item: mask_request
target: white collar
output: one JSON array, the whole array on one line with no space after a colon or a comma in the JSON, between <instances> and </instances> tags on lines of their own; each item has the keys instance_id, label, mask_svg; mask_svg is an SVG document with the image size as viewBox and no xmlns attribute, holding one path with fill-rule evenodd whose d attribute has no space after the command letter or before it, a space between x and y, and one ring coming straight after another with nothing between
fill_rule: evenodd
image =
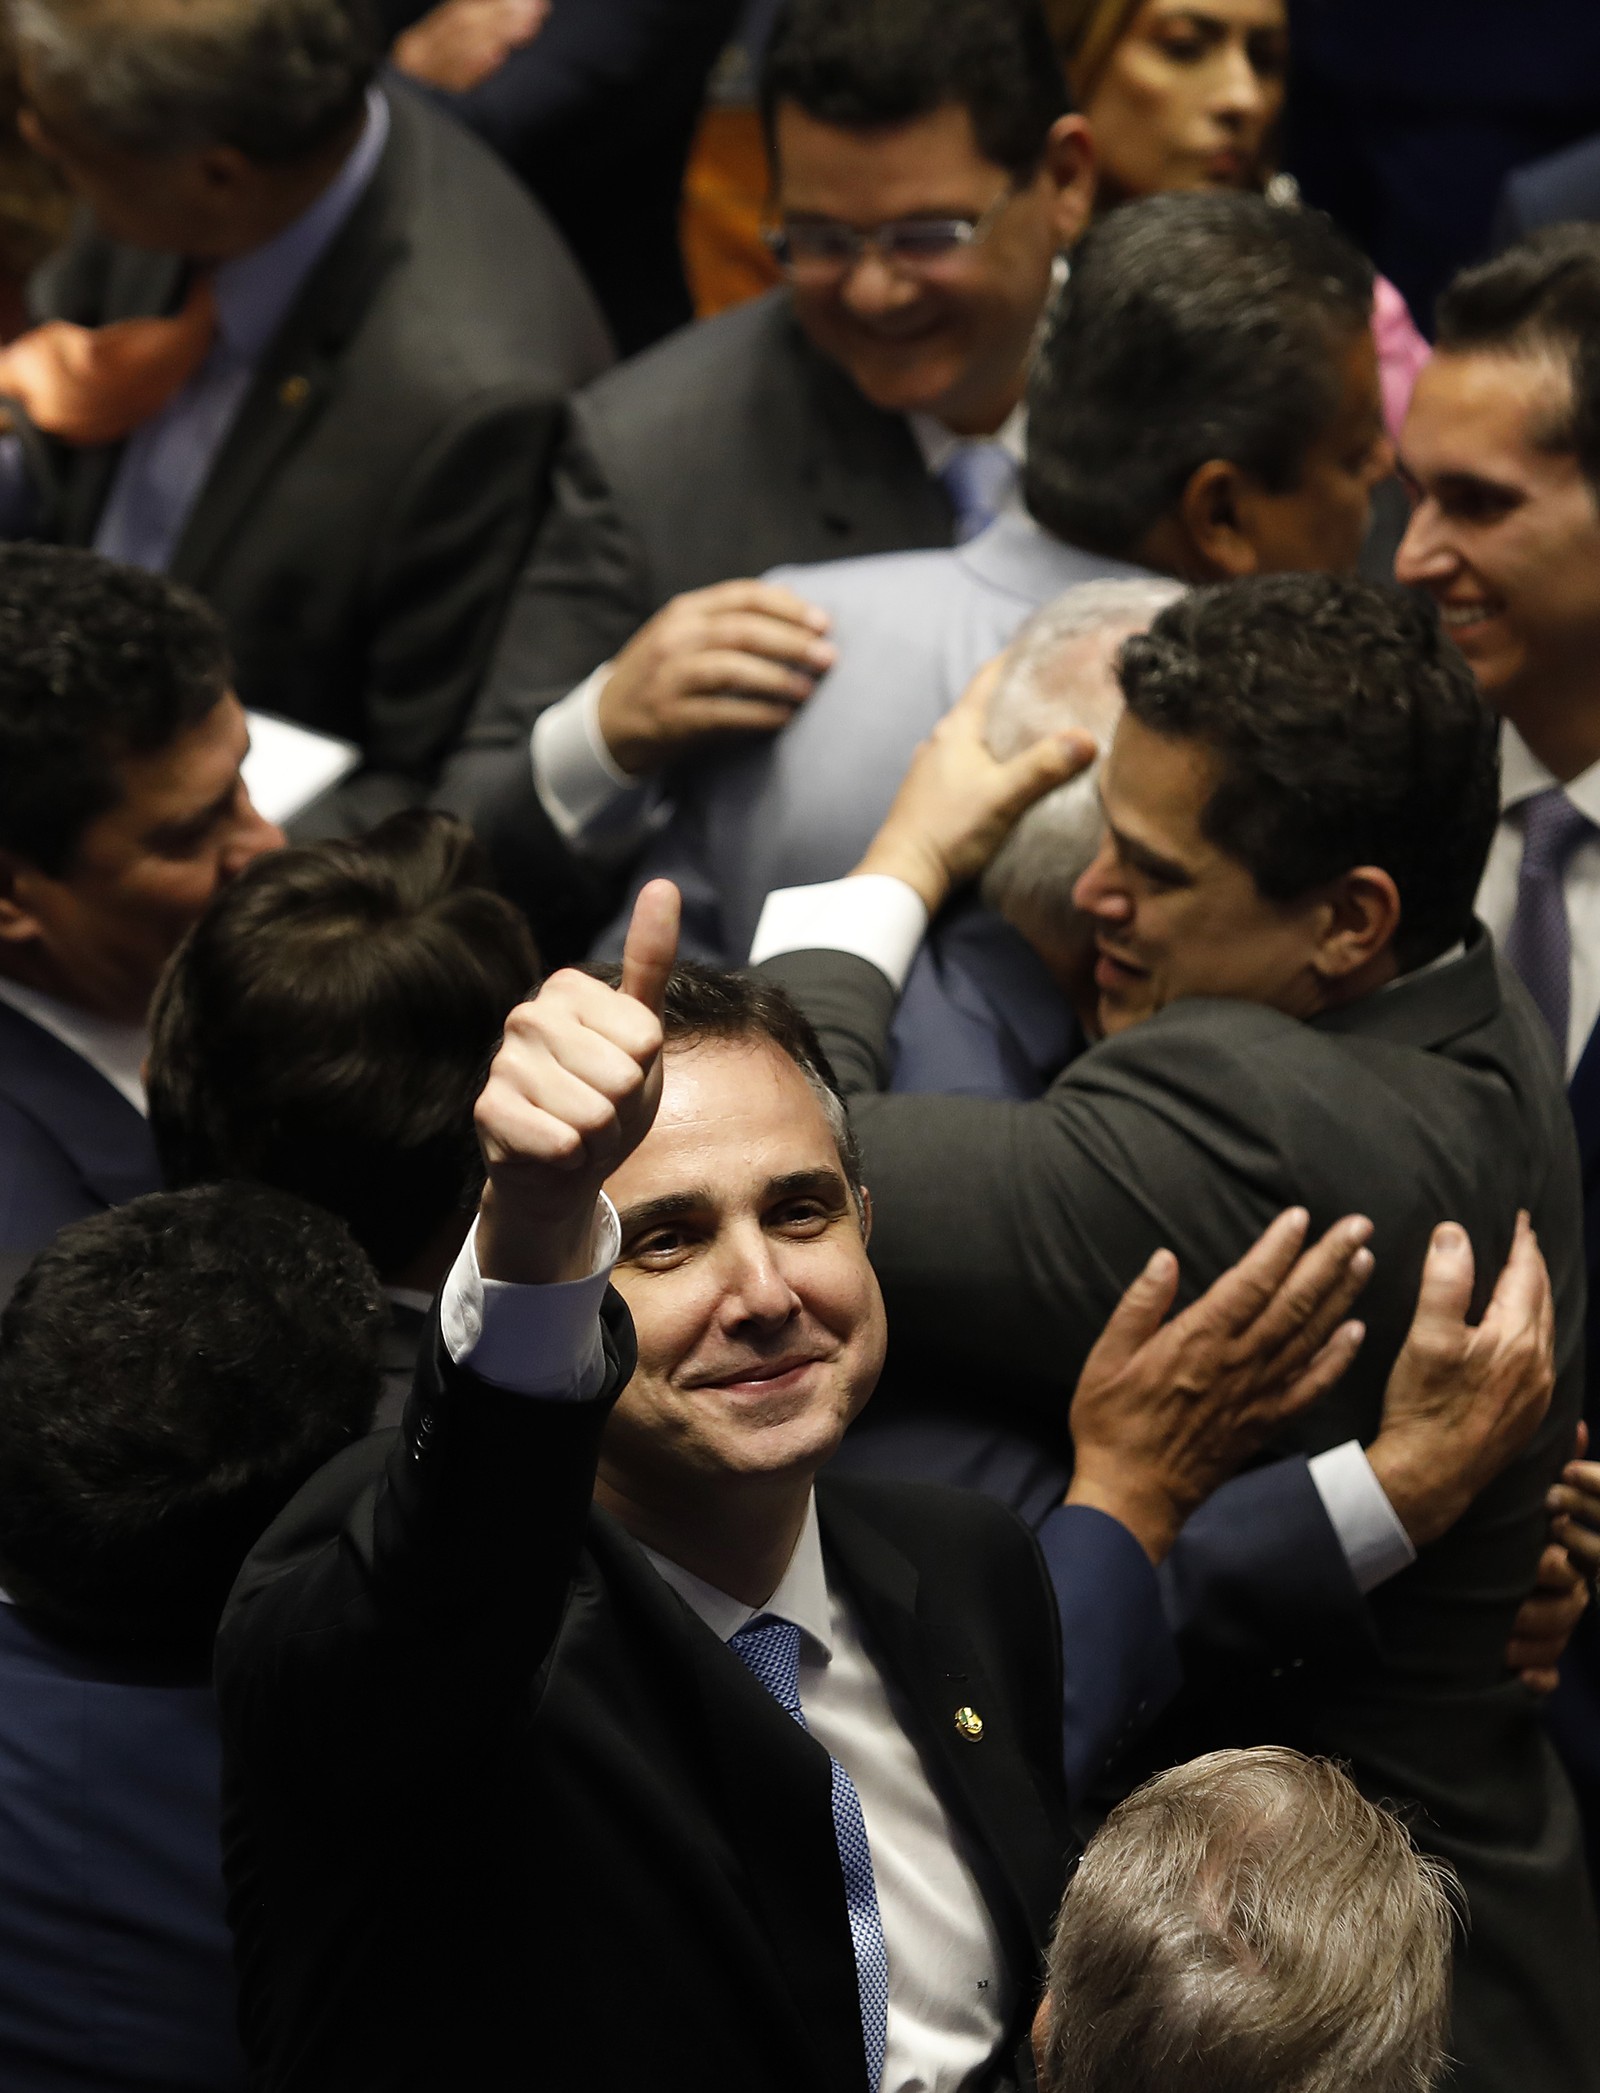
<instances>
[{"instance_id":1,"label":"white collar","mask_svg":"<svg viewBox=\"0 0 1600 2093\"><path fill-rule=\"evenodd\" d=\"M142 1116L149 1116L141 1069L149 1046L147 1027L103 1018L67 1004L40 991L0 976L0 999L73 1050L119 1092Z\"/></svg>"},{"instance_id":2,"label":"white collar","mask_svg":"<svg viewBox=\"0 0 1600 2093\"><path fill-rule=\"evenodd\" d=\"M1024 460L1026 436L1026 408L1020 402L991 436L965 436L956 434L931 414L912 412L907 418L930 476L938 478L958 450L970 444L998 443L1020 468Z\"/></svg>"},{"instance_id":3,"label":"white collar","mask_svg":"<svg viewBox=\"0 0 1600 2093\"><path fill-rule=\"evenodd\" d=\"M1501 724L1501 810L1503 815L1535 794L1561 782L1533 753L1508 719ZM1563 786L1567 797L1596 827L1600 827L1600 762L1594 763Z\"/></svg>"},{"instance_id":4,"label":"white collar","mask_svg":"<svg viewBox=\"0 0 1600 2093\"><path fill-rule=\"evenodd\" d=\"M771 1615L797 1625L828 1662L832 1655L831 1611L813 1491L802 1531L784 1575L765 1604L754 1608L720 1590L647 1546L644 1551L661 1576L719 1639L726 1642L759 1614Z\"/></svg>"}]
</instances>

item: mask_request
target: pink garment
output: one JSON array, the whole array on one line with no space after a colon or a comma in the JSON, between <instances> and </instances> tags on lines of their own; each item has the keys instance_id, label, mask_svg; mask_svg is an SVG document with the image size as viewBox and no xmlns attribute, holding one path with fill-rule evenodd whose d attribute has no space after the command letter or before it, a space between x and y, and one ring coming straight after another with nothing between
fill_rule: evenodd
<instances>
[{"instance_id":1,"label":"pink garment","mask_svg":"<svg viewBox=\"0 0 1600 2093\"><path fill-rule=\"evenodd\" d=\"M1376 278L1372 325L1377 354L1386 423L1391 436L1398 441L1417 376L1432 354L1431 348L1415 326L1402 294L1389 280L1380 275Z\"/></svg>"}]
</instances>

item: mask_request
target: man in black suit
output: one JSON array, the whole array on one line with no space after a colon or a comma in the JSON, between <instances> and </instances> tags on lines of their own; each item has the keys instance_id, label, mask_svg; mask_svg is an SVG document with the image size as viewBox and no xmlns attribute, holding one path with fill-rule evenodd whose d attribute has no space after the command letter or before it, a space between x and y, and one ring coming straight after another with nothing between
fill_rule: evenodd
<instances>
[{"instance_id":1,"label":"man in black suit","mask_svg":"<svg viewBox=\"0 0 1600 2093\"><path fill-rule=\"evenodd\" d=\"M262 1187L231 1185L146 1197L72 1225L23 1275L0 1330L0 1589L0 2081L18 2093L69 2085L126 2093L154 2085L239 2093L246 2083L220 1857L221 1755L209 1657L224 1599L249 1547L302 1481L367 1430L377 1389L381 1302L367 1262L331 1217Z\"/></svg>"},{"instance_id":2,"label":"man in black suit","mask_svg":"<svg viewBox=\"0 0 1600 2093\"><path fill-rule=\"evenodd\" d=\"M41 330L0 376L39 425L24 439L36 477L32 531L172 573L199 589L225 618L244 702L360 743L367 770L345 793L341 818L368 820L423 795L458 736L542 504L561 397L608 361L606 334L587 288L536 204L462 129L401 86L373 86L378 39L365 11L330 0L160 7L147 0L28 0L17 19L26 135L60 164L93 216L35 287ZM97 419L95 368L74 413L61 409L60 363L114 354L127 336L83 336L74 329L176 311L195 339L160 388Z\"/></svg>"},{"instance_id":3,"label":"man in black suit","mask_svg":"<svg viewBox=\"0 0 1600 2093\"><path fill-rule=\"evenodd\" d=\"M1418 1559L1370 1593L1368 1651L1305 1647L1290 1668L1231 1657L1213 1638L1154 1751L1170 1761L1225 1742L1280 1741L1348 1758L1368 1789L1420 1803L1428 1842L1458 1866L1472 1910L1453 2037L1464 2087L1508 2089L1527 2080L1584 2093L1600 2081L1583 2011L1600 1963L1571 1798L1529 1700L1505 1669L1504 1641L1545 1539L1544 1493L1570 1449L1582 1399L1582 1252L1575 1144L1535 1015L1472 920L1473 897L1495 818L1494 726L1465 666L1425 608L1390 591L1308 575L1234 584L1189 595L1123 649L1124 716L1101 777L1108 836L1076 892L1097 928L1099 1019L1109 1036L1032 1103L878 1095L897 961L863 956L845 932L794 936L768 968L801 996L850 1092L875 1196L874 1257L896 1325L920 1341L895 1367L920 1401L964 1400L978 1366L1006 1384L984 1415L1011 1415L1065 1453L1071 1443L1061 1396L1118 1289L1160 1243L1174 1244L1192 1285L1225 1266L1267 1213L1298 1197L1319 1217L1360 1199L1374 1220L1375 1276L1362 1305L1369 1341L1339 1391L1285 1441L1310 1454L1371 1436L1375 1387L1405 1327L1414 1272L1437 1223L1458 1222L1483 1274L1502 1256L1518 1207L1530 1210L1554 1275L1560 1380L1541 1435L1445 1538L1411 1498L1418 1478L1403 1442L1370 1444L1366 1458ZM936 738L860 868L900 887L910 944L954 880L978 870L1015 815L968 706ZM812 892L811 908L849 907L852 882Z\"/></svg>"},{"instance_id":4,"label":"man in black suit","mask_svg":"<svg viewBox=\"0 0 1600 2093\"><path fill-rule=\"evenodd\" d=\"M0 546L0 1250L32 1254L65 1223L155 1189L160 1181L146 1120L142 1077L148 1001L172 948L225 881L284 839L253 807L240 770L250 745L246 718L232 691L227 645L213 612L173 583L69 548Z\"/></svg>"},{"instance_id":5,"label":"man in black suit","mask_svg":"<svg viewBox=\"0 0 1600 2093\"><path fill-rule=\"evenodd\" d=\"M677 898L663 882L642 895L617 987L563 972L514 1013L477 1112L490 1177L478 1220L441 1296L438 1345L395 1440L379 1437L326 1470L264 1538L237 1586L217 1647L229 1771L229 1856L248 2042L260 2085L566 2084L589 2070L599 2041L615 2074L748 2089L1008 2083L1069 1841L1064 1812L1118 1732L1172 1683L1152 1564L1172 1547L1181 1519L1249 1443L1343 1371L1358 1336L1340 1317L1363 1273L1364 1226L1347 1218L1295 1264L1306 1217L1288 1214L1196 1308L1165 1325L1177 1268L1158 1257L1128 1292L1085 1370L1073 1413L1082 1455L1076 1495L1032 1544L1003 1510L972 1495L814 1477L878 1378L886 1337L847 1122L803 1021L759 981L672 968ZM1434 1303L1394 1385L1414 1424L1470 1382L1495 1413L1514 1384L1523 1437L1549 1399L1537 1262L1525 1233L1483 1334Z\"/></svg>"},{"instance_id":6,"label":"man in black suit","mask_svg":"<svg viewBox=\"0 0 1600 2093\"><path fill-rule=\"evenodd\" d=\"M674 337L577 396L557 461L551 509L518 587L491 676L444 789L447 803L470 817L519 891L538 876L519 868L525 837L548 823L576 825L562 788L571 742L600 747L619 773L646 782L694 741L730 732L776 730L831 659L819 621L791 591L735 580L782 564L952 543L1002 507L1022 448L1019 409L1029 348L1049 295L1055 257L1083 231L1093 194L1086 126L1068 112L1061 74L1033 0L997 9L985 0L799 0L780 21L766 55L762 88L788 282L784 289ZM541 739L530 771L529 732L537 718L614 658L549 746Z\"/></svg>"},{"instance_id":7,"label":"man in black suit","mask_svg":"<svg viewBox=\"0 0 1600 2093\"><path fill-rule=\"evenodd\" d=\"M1587 1373L1591 1443L1600 1420L1600 668L1600 374L1589 346L1600 327L1600 226L1552 225L1459 277L1440 300L1440 345L1404 429L1404 459L1419 499L1396 564L1399 579L1427 590L1504 723L1501 734L1501 812L1478 897L1478 912L1535 998L1565 1077L1582 1159L1589 1298ZM1581 1630L1551 1717L1588 1818L1591 1869L1600 1881L1600 1638L1591 1619Z\"/></svg>"},{"instance_id":8,"label":"man in black suit","mask_svg":"<svg viewBox=\"0 0 1600 2093\"><path fill-rule=\"evenodd\" d=\"M378 1271L389 1307L379 1424L398 1424L435 1294L460 1249L483 1180L471 1115L507 1011L532 989L540 961L518 910L485 885L480 851L463 825L435 812L407 809L358 840L332 839L273 854L221 892L175 954L152 1004L147 1079L151 1135L168 1186L244 1179L265 1182L338 1214Z\"/></svg>"}]
</instances>

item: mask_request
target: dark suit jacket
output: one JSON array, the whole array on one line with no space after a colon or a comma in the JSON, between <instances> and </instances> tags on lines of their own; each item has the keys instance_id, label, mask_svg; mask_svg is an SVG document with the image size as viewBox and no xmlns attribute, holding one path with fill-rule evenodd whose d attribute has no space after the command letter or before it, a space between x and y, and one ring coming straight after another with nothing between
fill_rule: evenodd
<instances>
[{"instance_id":1,"label":"dark suit jacket","mask_svg":"<svg viewBox=\"0 0 1600 2093\"><path fill-rule=\"evenodd\" d=\"M361 743L368 768L343 795L350 818L372 819L423 794L460 733L542 505L561 396L605 366L609 346L590 293L539 208L479 143L420 98L393 87L391 136L370 187L310 277L266 357L183 532L170 571L209 598L227 622L243 701ZM170 309L180 286L176 259L114 246L90 231L41 274L34 299L40 314L91 323ZM92 542L119 452L55 449L58 484L46 531L71 543Z\"/></svg>"},{"instance_id":2,"label":"dark suit jacket","mask_svg":"<svg viewBox=\"0 0 1600 2093\"><path fill-rule=\"evenodd\" d=\"M82 1658L32 1628L14 1606L0 1606L0 2079L9 2093L137 2093L156 2086L180 2093L231 2093L245 2084L244 2060L236 2031L231 1942L224 1916L219 1840L220 1756L213 1696L206 1680L165 1679Z\"/></svg>"},{"instance_id":3,"label":"dark suit jacket","mask_svg":"<svg viewBox=\"0 0 1600 2093\"><path fill-rule=\"evenodd\" d=\"M267 1533L241 1574L218 1640L217 1679L225 1732L227 1862L241 1959L245 2037L260 2088L567 2087L599 2076L764 2093L838 2093L865 2083L858 1994L831 1818L828 1759L661 1580L634 1542L589 1499L610 1397L632 1371L631 1326L614 1296L605 1317L609 1389L593 1403L542 1402L491 1388L436 1357L422 1374L399 1437L379 1434L329 1464ZM1136 1642L1159 1620L1147 1565L1123 1528L1089 1513L1068 1618L1085 1640L1065 1704L1056 1609L1036 1544L1002 1508L963 1493L825 1480L818 1492L824 1551L857 1611L933 1783L953 1815L1025 1995L1063 1880L1068 1848L1062 1743L1099 1753L1144 1692ZM952 1719L963 1704L983 1714L982 1741L965 1743Z\"/></svg>"},{"instance_id":4,"label":"dark suit jacket","mask_svg":"<svg viewBox=\"0 0 1600 2093\"><path fill-rule=\"evenodd\" d=\"M1298 1667L1215 1664L1202 1670L1154 1739L1153 1754L1169 1762L1221 1745L1278 1740L1348 1759L1368 1792L1417 1803L1421 1837L1459 1867L1472 1906L1472 1936L1461 1957L1454 2040L1461 2088L1594 2093L1600 2072L1586 2004L1600 1985L1600 1954L1569 1792L1544 1738L1533 1698L1505 1671L1505 1642L1546 1536L1542 1495L1569 1448L1582 1397L1583 1277L1577 1172L1570 1123L1536 1014L1481 935L1465 956L1305 1025L1241 1001L1183 1001L1079 1058L1037 1103L879 1096L893 995L877 970L846 954L794 954L765 968L798 992L853 1100L874 1202L873 1256L888 1301L897 1376L983 1367L987 1383L1029 1389L1033 1427L1064 1442L1068 1391L1119 1292L1160 1244L1176 1250L1190 1296L1234 1261L1276 1211L1301 1201L1319 1230L1350 1210L1373 1217L1377 1268L1360 1305L1369 1338L1345 1381L1284 1436L1280 1451L1312 1452L1376 1432L1385 1380L1410 1319L1428 1234L1441 1218L1460 1220L1475 1242L1481 1303L1505 1256L1517 1207L1530 1208L1556 1285L1559 1380L1552 1412L1532 1446L1411 1569L1370 1596L1376 1649L1333 1656L1312 1648Z\"/></svg>"},{"instance_id":5,"label":"dark suit jacket","mask_svg":"<svg viewBox=\"0 0 1600 2093\"><path fill-rule=\"evenodd\" d=\"M66 1224L160 1188L161 1178L147 1123L126 1099L79 1054L10 1006L0 1002L0 1251L32 1256Z\"/></svg>"},{"instance_id":6,"label":"dark suit jacket","mask_svg":"<svg viewBox=\"0 0 1600 2093\"><path fill-rule=\"evenodd\" d=\"M554 471L550 509L517 589L493 667L462 750L447 769L442 798L472 819L489 844L503 882L521 894L538 871L522 867L525 833L543 823L526 757L527 735L537 714L615 653L650 615L678 593L779 566L951 543L954 519L947 496L928 474L905 417L871 407L846 375L817 351L795 322L787 293L779 291L678 334L589 387L574 400Z\"/></svg>"},{"instance_id":7,"label":"dark suit jacket","mask_svg":"<svg viewBox=\"0 0 1600 2093\"><path fill-rule=\"evenodd\" d=\"M1514 170L1507 178L1496 209L1491 242L1498 251L1532 230L1548 224L1600 218L1600 138L1592 138Z\"/></svg>"},{"instance_id":8,"label":"dark suit jacket","mask_svg":"<svg viewBox=\"0 0 1600 2093\"><path fill-rule=\"evenodd\" d=\"M710 71L741 14L741 0L584 0L555 9L535 40L513 52L493 75L465 93L438 96L520 176L549 211L597 294L622 354L632 355L693 318L679 245L678 224L683 175ZM391 35L427 11L428 0L388 0L383 11Z\"/></svg>"}]
</instances>

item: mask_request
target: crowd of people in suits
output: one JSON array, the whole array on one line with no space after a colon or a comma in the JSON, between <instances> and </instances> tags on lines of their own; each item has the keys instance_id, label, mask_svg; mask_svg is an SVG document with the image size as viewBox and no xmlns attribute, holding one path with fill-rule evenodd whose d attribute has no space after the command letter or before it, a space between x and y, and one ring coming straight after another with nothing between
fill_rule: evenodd
<instances>
[{"instance_id":1,"label":"crowd of people in suits","mask_svg":"<svg viewBox=\"0 0 1600 2093\"><path fill-rule=\"evenodd\" d=\"M1329 191L1327 23L1262 0L129 0L7 0L22 136L80 202L0 370L0 2087L345 2093L634 2079L775 2093L1600 2093L1600 1460L1600 596L1600 207L1588 142L1516 170L1465 267L1367 236L1400 288L1279 167L1292 36L1326 69L1307 96L1307 193ZM694 320L677 204L711 67L734 34L755 64L774 290Z\"/></svg>"}]
</instances>

